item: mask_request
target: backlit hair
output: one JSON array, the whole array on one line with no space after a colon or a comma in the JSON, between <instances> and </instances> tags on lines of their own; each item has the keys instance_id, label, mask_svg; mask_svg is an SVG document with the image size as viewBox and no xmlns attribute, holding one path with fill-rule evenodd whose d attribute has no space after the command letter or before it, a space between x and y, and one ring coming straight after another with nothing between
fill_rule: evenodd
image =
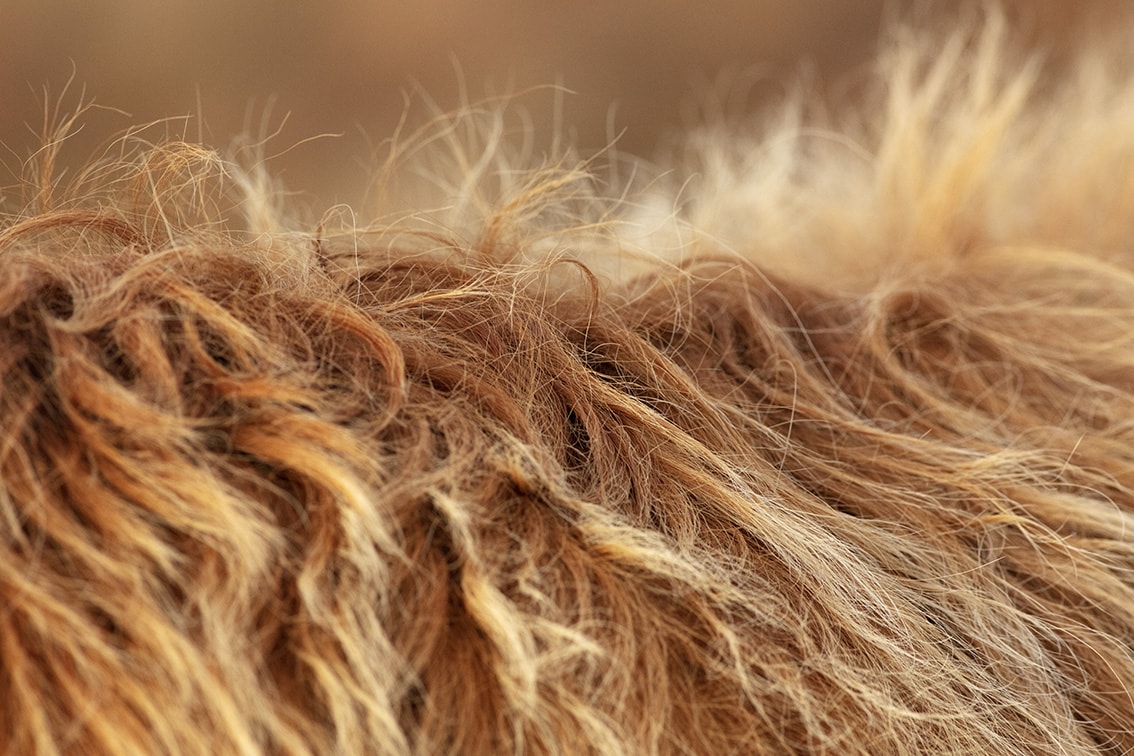
<instances>
[{"instance_id":1,"label":"backlit hair","mask_svg":"<svg viewBox=\"0 0 1134 756\"><path fill-rule=\"evenodd\" d=\"M389 171L374 191L377 222L364 226L296 220L267 183L201 147L172 142L96 163L64 187L45 152L23 202L0 225L0 745L6 754L700 753L977 754L1134 752L1134 84L1117 49L1100 45L1059 74L1011 51L1002 16L990 11L971 32L891 35L859 111L832 117L794 100L747 130L706 129L676 172L620 183L595 163L517 154L499 134L504 110L472 107L392 146L398 163L422 168L441 200L420 201L410 168Z\"/></svg>"}]
</instances>

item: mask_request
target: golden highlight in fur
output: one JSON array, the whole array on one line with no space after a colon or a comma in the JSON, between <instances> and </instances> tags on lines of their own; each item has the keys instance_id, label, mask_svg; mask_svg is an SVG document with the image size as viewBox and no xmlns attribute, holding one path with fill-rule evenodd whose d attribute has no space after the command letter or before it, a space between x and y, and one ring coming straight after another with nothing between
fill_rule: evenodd
<instances>
[{"instance_id":1,"label":"golden highlight in fur","mask_svg":"<svg viewBox=\"0 0 1134 756\"><path fill-rule=\"evenodd\" d=\"M991 11L974 30L935 37L895 31L857 116L828 116L790 101L759 128L698 136L686 167L631 188L582 165L510 153L500 110L475 108L392 145L444 191L442 201L364 228L289 221L261 179L199 147L172 143L97 162L64 188L46 150L21 210L7 213L0 237L0 749L7 754L451 754L558 753L1113 754L1134 752L1134 88L1119 49L1098 46L1057 77L1040 61L1012 56L1002 17ZM407 172L393 171L374 193L384 208L415 197Z\"/></svg>"}]
</instances>

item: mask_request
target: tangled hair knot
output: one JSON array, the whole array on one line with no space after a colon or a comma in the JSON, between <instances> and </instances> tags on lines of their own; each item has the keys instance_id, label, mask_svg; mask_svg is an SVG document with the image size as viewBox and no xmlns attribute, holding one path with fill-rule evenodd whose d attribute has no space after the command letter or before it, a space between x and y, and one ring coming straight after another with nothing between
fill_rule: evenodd
<instances>
[{"instance_id":1,"label":"tangled hair knot","mask_svg":"<svg viewBox=\"0 0 1134 756\"><path fill-rule=\"evenodd\" d=\"M1113 73L1106 50L1086 55L1062 81L1039 86L1039 64L1013 68L1001 16L991 12L979 28L936 40L896 33L876 85L877 121L801 126L807 116L786 108L762 136L705 139L691 198L663 224L652 208L678 202L660 178L636 198L604 199L587 170L551 167L515 178L504 146L490 144L461 170L450 213L332 234L295 232L251 175L195 146L172 144L94 168L62 198L42 181L25 211L8 214L0 232L0 744L4 753L863 753L1134 753L1134 193L1125 191L1134 163L1134 80ZM1045 157L1056 136L1089 134L1074 154ZM222 184L245 193L230 207Z\"/></svg>"}]
</instances>

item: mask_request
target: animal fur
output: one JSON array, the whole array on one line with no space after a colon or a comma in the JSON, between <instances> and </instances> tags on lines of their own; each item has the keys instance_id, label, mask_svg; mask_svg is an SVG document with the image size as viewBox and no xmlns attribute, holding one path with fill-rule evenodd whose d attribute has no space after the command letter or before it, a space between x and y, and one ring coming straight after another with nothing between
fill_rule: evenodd
<instances>
[{"instance_id":1,"label":"animal fur","mask_svg":"<svg viewBox=\"0 0 1134 756\"><path fill-rule=\"evenodd\" d=\"M409 171L388 171L374 202L425 203L365 227L294 221L256 171L242 170L200 147L173 143L95 163L65 188L45 150L20 210L9 210L0 232L0 743L4 754L413 754L592 753L1085 754L1134 752L1134 85L1117 46L1086 51L1058 77L1039 60L1013 54L1002 17L991 11L975 27L940 36L895 31L857 112L827 117L800 98L747 132L699 136L688 165L639 185L565 158L542 163L509 151L500 110L471 108L393 146L444 190L440 203L417 199Z\"/></svg>"}]
</instances>

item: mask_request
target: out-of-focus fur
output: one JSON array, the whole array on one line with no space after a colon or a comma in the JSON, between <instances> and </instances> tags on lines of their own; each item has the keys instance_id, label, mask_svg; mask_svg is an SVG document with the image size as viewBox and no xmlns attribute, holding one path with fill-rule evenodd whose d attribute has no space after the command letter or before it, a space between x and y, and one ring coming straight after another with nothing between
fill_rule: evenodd
<instances>
[{"instance_id":1,"label":"out-of-focus fur","mask_svg":"<svg viewBox=\"0 0 1134 756\"><path fill-rule=\"evenodd\" d=\"M562 159L518 171L496 111L466 113L393 146L433 180L451 179L443 201L362 229L290 222L260 180L195 146L171 144L95 164L64 189L46 150L22 210L7 214L0 236L0 745L5 753L863 753L1134 753L1134 83L1111 48L1088 52L1060 78L1010 51L1002 18L992 11L972 30L937 36L895 32L858 116L827 117L789 104L758 134L703 137L690 167L630 192ZM415 196L392 171L374 192L386 208Z\"/></svg>"}]
</instances>

